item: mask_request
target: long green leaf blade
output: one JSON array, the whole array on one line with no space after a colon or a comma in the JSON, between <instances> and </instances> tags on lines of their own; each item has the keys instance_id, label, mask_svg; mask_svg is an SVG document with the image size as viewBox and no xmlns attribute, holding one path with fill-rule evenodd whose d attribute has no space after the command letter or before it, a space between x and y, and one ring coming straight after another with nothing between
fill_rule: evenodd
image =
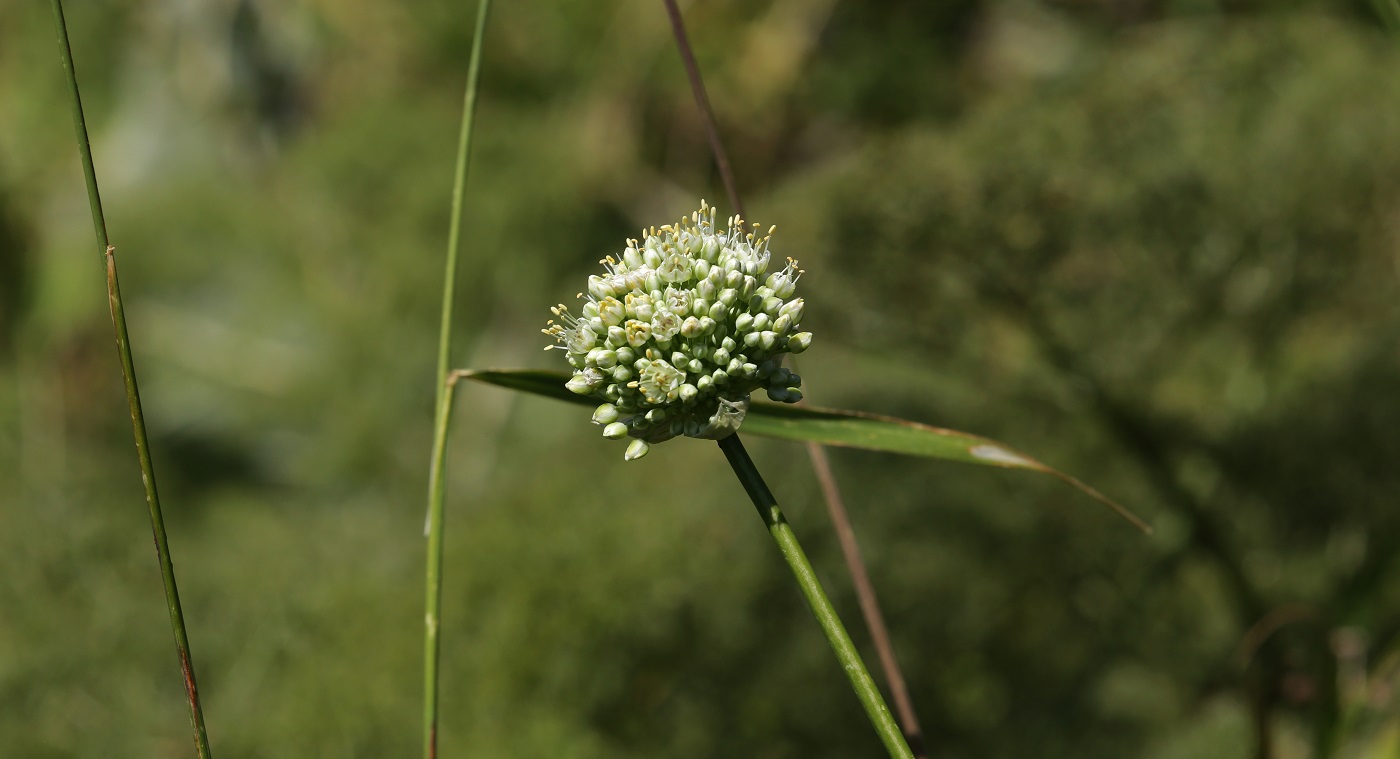
<instances>
[{"instance_id":1,"label":"long green leaf blade","mask_svg":"<svg viewBox=\"0 0 1400 759\"><path fill-rule=\"evenodd\" d=\"M754 402L742 427L749 434L775 438L927 457L1004 468L1029 470L1049 475L1066 482L1104 504L1144 532L1150 533L1151 529L1143 520L1086 484L1006 445L984 437L896 418L860 412L759 402ZM460 370L453 373L452 380L465 379L590 407L597 405L597 400L572 393L564 386L569 376L559 372L540 370Z\"/></svg>"}]
</instances>

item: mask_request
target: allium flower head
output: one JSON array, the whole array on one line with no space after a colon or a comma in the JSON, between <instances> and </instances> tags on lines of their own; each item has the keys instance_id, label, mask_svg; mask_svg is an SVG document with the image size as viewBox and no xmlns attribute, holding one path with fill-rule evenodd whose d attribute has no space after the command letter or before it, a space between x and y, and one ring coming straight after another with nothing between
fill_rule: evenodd
<instances>
[{"instance_id":1,"label":"allium flower head","mask_svg":"<svg viewBox=\"0 0 1400 759\"><path fill-rule=\"evenodd\" d=\"M544 332L554 338L575 371L567 386L571 391L603 401L592 417L607 438L634 438L625 455L628 460L639 458L655 443L680 435L718 440L735 432L745 417L751 392L763 389L773 401L795 402L801 399L801 378L781 366L784 354L804 351L811 342L811 333L797 331L805 307L802 299L793 297L801 271L792 258L778 271L769 272L771 230L761 236L736 215L722 229L715 226L716 211L702 202L700 210L675 225L645 230L641 241L629 240L619 259L609 256L601 261L607 273L590 276L581 316L575 316L562 304L552 309L559 321L550 320Z\"/></svg>"}]
</instances>

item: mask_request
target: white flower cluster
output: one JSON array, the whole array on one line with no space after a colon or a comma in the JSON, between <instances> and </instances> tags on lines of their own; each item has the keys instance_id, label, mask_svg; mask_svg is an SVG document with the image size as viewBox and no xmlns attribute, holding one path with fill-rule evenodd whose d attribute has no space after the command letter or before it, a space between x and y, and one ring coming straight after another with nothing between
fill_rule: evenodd
<instances>
[{"instance_id":1,"label":"white flower cluster","mask_svg":"<svg viewBox=\"0 0 1400 759\"><path fill-rule=\"evenodd\" d=\"M796 331L804 311L804 300L792 297L801 272L791 258L781 270L768 274L772 229L761 238L737 216L729 219L727 229L716 229L715 210L702 202L700 210L673 226L647 230L642 241L630 240L619 261L610 256L601 261L608 273L591 276L581 317L574 317L562 303L552 310L562 323L549 322L546 330L566 352L575 373L566 386L573 392L606 401L592 415L608 439L633 438L625 456L628 461L644 456L651 444L680 435L717 440L735 432L745 416L751 392L763 388L771 400L793 403L801 399L800 377L781 366L783 355L807 349L812 333Z\"/></svg>"}]
</instances>

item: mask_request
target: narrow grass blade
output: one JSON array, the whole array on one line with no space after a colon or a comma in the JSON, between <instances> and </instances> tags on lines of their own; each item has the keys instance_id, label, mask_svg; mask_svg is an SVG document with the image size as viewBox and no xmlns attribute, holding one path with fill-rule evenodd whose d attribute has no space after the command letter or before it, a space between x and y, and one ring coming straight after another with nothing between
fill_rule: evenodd
<instances>
[{"instance_id":1,"label":"narrow grass blade","mask_svg":"<svg viewBox=\"0 0 1400 759\"><path fill-rule=\"evenodd\" d=\"M1136 515L1083 482L1010 447L988 438L902 419L861 412L757 402L751 405L743 430L749 434L791 440L919 456L1003 468L1028 470L1052 476L1069 484L1102 503L1144 532L1150 534L1151 528ZM571 393L565 386L568 374L541 370L460 370L453 373L454 379L466 379L590 407L598 401Z\"/></svg>"},{"instance_id":2,"label":"narrow grass blade","mask_svg":"<svg viewBox=\"0 0 1400 759\"><path fill-rule=\"evenodd\" d=\"M441 614L445 485L444 473L447 450L447 437L452 405L452 389L448 384L453 316L465 190L480 69L483 37L491 0L480 0L469 63L454 180L451 215L444 277L436 387L434 430L429 477L428 509L425 530L427 541L427 563L425 575L425 595L423 741L425 758L433 759L437 756L439 676L440 670L440 618Z\"/></svg>"},{"instance_id":3,"label":"narrow grass blade","mask_svg":"<svg viewBox=\"0 0 1400 759\"><path fill-rule=\"evenodd\" d=\"M211 756L184 619L162 514L130 345L114 254L107 232L66 24L60 0L51 0L61 60L67 79L76 136L85 176L95 234L105 265L109 305L141 473L144 485L158 561L160 566L170 620L186 691L194 742L198 757L205 759Z\"/></svg>"}]
</instances>

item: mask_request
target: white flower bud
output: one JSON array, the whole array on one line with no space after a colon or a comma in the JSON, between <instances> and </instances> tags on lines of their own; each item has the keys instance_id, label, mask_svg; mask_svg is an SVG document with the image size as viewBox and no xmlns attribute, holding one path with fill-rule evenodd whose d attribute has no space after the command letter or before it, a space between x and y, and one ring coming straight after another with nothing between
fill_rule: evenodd
<instances>
[{"instance_id":1,"label":"white flower bud","mask_svg":"<svg viewBox=\"0 0 1400 759\"><path fill-rule=\"evenodd\" d=\"M779 314L785 314L791 317L793 325L799 323L801 320L805 310L805 303L803 299L797 298L783 305L779 311Z\"/></svg>"},{"instance_id":2,"label":"white flower bud","mask_svg":"<svg viewBox=\"0 0 1400 759\"><path fill-rule=\"evenodd\" d=\"M588 282L588 292L596 299L602 299L611 297L615 295L616 291L610 277L605 277L598 275L590 275Z\"/></svg>"},{"instance_id":3,"label":"white flower bud","mask_svg":"<svg viewBox=\"0 0 1400 759\"><path fill-rule=\"evenodd\" d=\"M693 316L690 316L685 319L680 328L681 334L688 338L695 338L701 336L701 325L700 320Z\"/></svg>"},{"instance_id":4,"label":"white flower bud","mask_svg":"<svg viewBox=\"0 0 1400 759\"><path fill-rule=\"evenodd\" d=\"M790 329L792 325L792 320L788 314L782 314L772 323L772 331L781 336L786 334Z\"/></svg>"}]
</instances>

